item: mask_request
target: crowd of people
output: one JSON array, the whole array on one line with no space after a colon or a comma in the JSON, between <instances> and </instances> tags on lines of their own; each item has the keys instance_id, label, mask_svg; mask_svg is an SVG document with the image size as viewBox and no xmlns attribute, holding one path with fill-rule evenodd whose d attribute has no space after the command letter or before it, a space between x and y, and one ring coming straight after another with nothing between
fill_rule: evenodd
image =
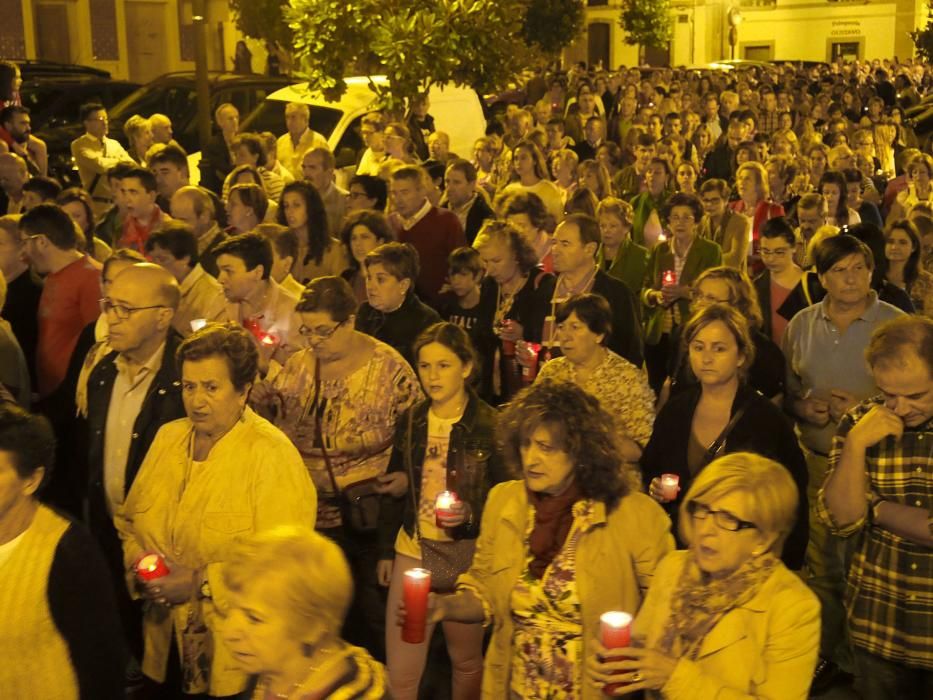
<instances>
[{"instance_id":1,"label":"crowd of people","mask_svg":"<svg viewBox=\"0 0 933 700\"><path fill-rule=\"evenodd\" d=\"M136 115L124 124L127 148L109 135L107 110L96 102L80 110L85 132L70 146L82 187L61 189L18 97L18 68L0 63L0 653L0 698L418 698L430 655L450 660L450 698L594 700L603 696L803 699L851 678L864 700L926 699L933 688L933 164L929 137L915 134L904 115L933 85L929 64L877 61L703 72L678 69L536 70L520 102L491 117L471 153L458 156L423 95L402 116L375 110L361 119L358 163L342 170L304 103L288 104L282 134L241 132L235 105L217 106L215 135L203 149L196 183L166 115ZM421 568L432 572L423 633L409 641L420 620L409 587ZM621 625L629 647L620 653L606 630Z\"/></svg>"}]
</instances>

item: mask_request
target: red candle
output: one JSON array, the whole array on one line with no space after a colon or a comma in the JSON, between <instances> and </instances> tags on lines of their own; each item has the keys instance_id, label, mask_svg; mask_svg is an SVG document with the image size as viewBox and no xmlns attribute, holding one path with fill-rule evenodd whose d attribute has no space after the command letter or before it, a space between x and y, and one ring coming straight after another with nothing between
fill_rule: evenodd
<instances>
[{"instance_id":1,"label":"red candle","mask_svg":"<svg viewBox=\"0 0 933 700\"><path fill-rule=\"evenodd\" d=\"M403 587L403 596L406 612L405 620L402 631L402 640L407 643L418 644L424 642L427 619L428 596L431 584L431 572L421 568L408 569L404 574Z\"/></svg>"},{"instance_id":2,"label":"red candle","mask_svg":"<svg viewBox=\"0 0 933 700\"><path fill-rule=\"evenodd\" d=\"M603 646L609 649L627 648L631 642L631 631L632 615L625 612L611 611L602 614L600 618L600 624L601 642ZM617 683L604 686L603 692L609 696L616 688L623 687L626 683ZM606 660L620 660L626 657L610 657Z\"/></svg>"},{"instance_id":3,"label":"red candle","mask_svg":"<svg viewBox=\"0 0 933 700\"><path fill-rule=\"evenodd\" d=\"M444 491L437 495L435 503L435 514L437 527L444 527L441 521L442 518L448 518L454 515L452 507L461 501L456 493L451 491Z\"/></svg>"},{"instance_id":4,"label":"red candle","mask_svg":"<svg viewBox=\"0 0 933 700\"><path fill-rule=\"evenodd\" d=\"M661 494L663 499L668 502L676 500L680 489L679 484L679 475L667 473L661 475Z\"/></svg>"},{"instance_id":5,"label":"red candle","mask_svg":"<svg viewBox=\"0 0 933 700\"><path fill-rule=\"evenodd\" d=\"M673 270L665 270L662 274L662 286L665 287L672 286L676 284L676 279L675 274Z\"/></svg>"},{"instance_id":6,"label":"red candle","mask_svg":"<svg viewBox=\"0 0 933 700\"><path fill-rule=\"evenodd\" d=\"M151 581L167 575L170 571L161 555L150 553L140 557L136 564L136 574L139 579L143 581Z\"/></svg>"},{"instance_id":7,"label":"red candle","mask_svg":"<svg viewBox=\"0 0 933 700\"><path fill-rule=\"evenodd\" d=\"M533 383L536 377L538 369L539 355L541 344L539 343L525 342L526 363L522 365L522 380L525 385L529 385Z\"/></svg>"}]
</instances>

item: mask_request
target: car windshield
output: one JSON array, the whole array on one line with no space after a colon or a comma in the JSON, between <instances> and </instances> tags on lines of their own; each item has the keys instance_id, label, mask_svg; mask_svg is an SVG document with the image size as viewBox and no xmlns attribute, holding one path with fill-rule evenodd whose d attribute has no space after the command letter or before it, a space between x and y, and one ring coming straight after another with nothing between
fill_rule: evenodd
<instances>
[{"instance_id":1,"label":"car windshield","mask_svg":"<svg viewBox=\"0 0 933 700\"><path fill-rule=\"evenodd\" d=\"M111 121L121 123L134 114L148 116L157 112L170 115L175 119L193 109L196 101L196 94L192 87L181 85L146 85L137 90L113 107L109 112Z\"/></svg>"},{"instance_id":2,"label":"car windshield","mask_svg":"<svg viewBox=\"0 0 933 700\"><path fill-rule=\"evenodd\" d=\"M282 134L285 130L284 110L288 103L280 100L267 99L241 123L241 131L257 132L269 131L275 134ZM310 128L322 135L325 139L329 139L344 113L337 109L316 105L310 105Z\"/></svg>"}]
</instances>

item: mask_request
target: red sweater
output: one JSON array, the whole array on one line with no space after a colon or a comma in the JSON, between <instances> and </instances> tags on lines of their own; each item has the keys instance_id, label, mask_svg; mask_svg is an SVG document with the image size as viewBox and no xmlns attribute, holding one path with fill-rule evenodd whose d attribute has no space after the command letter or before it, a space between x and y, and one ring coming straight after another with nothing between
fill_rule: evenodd
<instances>
[{"instance_id":1,"label":"red sweater","mask_svg":"<svg viewBox=\"0 0 933 700\"><path fill-rule=\"evenodd\" d=\"M84 327L97 319L100 313L99 302L101 294L100 286L101 264L86 255L56 272L49 274L46 278L39 302L38 313L39 334L36 361L40 396L45 397L54 391L64 378L73 351Z\"/></svg>"},{"instance_id":2,"label":"red sweater","mask_svg":"<svg viewBox=\"0 0 933 700\"><path fill-rule=\"evenodd\" d=\"M431 210L409 230L403 230L395 219L394 223L399 241L413 245L419 254L420 273L416 283L416 292L423 302L433 306L437 303L439 292L447 276L448 269L447 258L455 248L467 245L464 232L457 216L448 210L432 206Z\"/></svg>"}]
</instances>

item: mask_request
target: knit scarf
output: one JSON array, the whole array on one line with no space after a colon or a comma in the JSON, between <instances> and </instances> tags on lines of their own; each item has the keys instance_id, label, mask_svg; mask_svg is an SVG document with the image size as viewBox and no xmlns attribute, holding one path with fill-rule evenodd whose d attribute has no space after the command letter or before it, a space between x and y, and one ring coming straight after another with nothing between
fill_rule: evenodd
<instances>
[{"instance_id":1,"label":"knit scarf","mask_svg":"<svg viewBox=\"0 0 933 700\"><path fill-rule=\"evenodd\" d=\"M772 574L779 561L770 553L757 557L752 557L732 573L722 579L712 579L701 572L692 555L688 558L672 596L669 616L660 641L660 652L674 656L684 656L695 659L706 636L726 613L745 604L757 594L763 584Z\"/></svg>"},{"instance_id":2,"label":"knit scarf","mask_svg":"<svg viewBox=\"0 0 933 700\"><path fill-rule=\"evenodd\" d=\"M575 479L563 493L555 496L528 490L528 498L535 510L534 526L529 538L529 545L533 558L529 566L531 574L537 579L541 579L547 567L563 547L573 522L573 505L583 497Z\"/></svg>"}]
</instances>

